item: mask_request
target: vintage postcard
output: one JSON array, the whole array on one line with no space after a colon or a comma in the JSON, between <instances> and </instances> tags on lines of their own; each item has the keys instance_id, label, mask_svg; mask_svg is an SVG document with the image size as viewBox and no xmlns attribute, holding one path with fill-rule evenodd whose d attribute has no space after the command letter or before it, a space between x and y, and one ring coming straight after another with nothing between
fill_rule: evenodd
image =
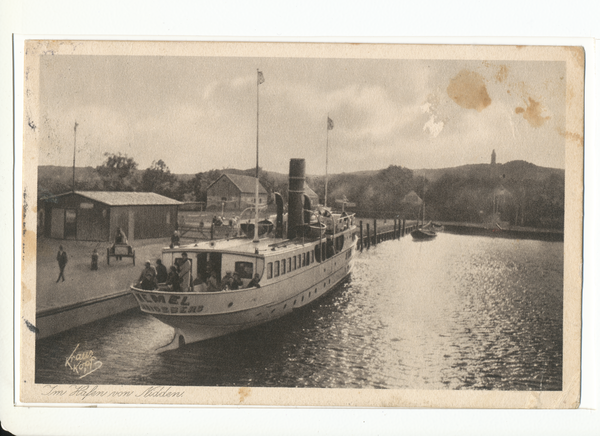
<instances>
[{"instance_id":1,"label":"vintage postcard","mask_svg":"<svg viewBox=\"0 0 600 436\"><path fill-rule=\"evenodd\" d=\"M20 403L483 408L577 408L580 400L583 181L584 51L581 47L535 46L89 41L29 40L25 42L23 150L22 222L18 395Z\"/></svg>"}]
</instances>

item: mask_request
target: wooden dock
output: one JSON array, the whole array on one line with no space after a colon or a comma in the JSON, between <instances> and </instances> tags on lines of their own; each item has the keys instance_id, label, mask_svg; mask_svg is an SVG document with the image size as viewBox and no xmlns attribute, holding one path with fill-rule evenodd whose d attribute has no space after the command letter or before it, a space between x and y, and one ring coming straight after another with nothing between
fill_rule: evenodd
<instances>
[{"instance_id":1,"label":"wooden dock","mask_svg":"<svg viewBox=\"0 0 600 436\"><path fill-rule=\"evenodd\" d=\"M398 239L407 235L417 228L417 221L411 221L395 219L392 221L384 220L383 225L380 221L378 230L378 222L376 219L372 221L373 227L372 232L370 223L363 224L363 220L359 221L358 232L357 250L369 249L371 246L375 246L379 243L385 241Z\"/></svg>"}]
</instances>

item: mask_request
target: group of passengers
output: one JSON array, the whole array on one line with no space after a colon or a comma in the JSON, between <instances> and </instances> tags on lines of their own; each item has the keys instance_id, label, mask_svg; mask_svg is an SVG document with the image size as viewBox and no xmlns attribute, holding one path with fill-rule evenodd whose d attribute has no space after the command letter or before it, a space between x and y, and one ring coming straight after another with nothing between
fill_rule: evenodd
<instances>
[{"instance_id":1,"label":"group of passengers","mask_svg":"<svg viewBox=\"0 0 600 436\"><path fill-rule=\"evenodd\" d=\"M154 267L148 259L145 263L145 267L140 276L137 286L144 290L153 290L158 288L163 285L170 291L177 292L214 292L243 289L244 285L238 273L228 271L224 277L219 282L217 278L217 274L214 270L210 272L208 279L205 280L199 277L192 281L191 268L191 263L186 252L183 252L181 260L175 265L171 266L169 272L159 259L156 260L156 267ZM260 287L259 280L259 275L255 274L253 278L245 288Z\"/></svg>"}]
</instances>

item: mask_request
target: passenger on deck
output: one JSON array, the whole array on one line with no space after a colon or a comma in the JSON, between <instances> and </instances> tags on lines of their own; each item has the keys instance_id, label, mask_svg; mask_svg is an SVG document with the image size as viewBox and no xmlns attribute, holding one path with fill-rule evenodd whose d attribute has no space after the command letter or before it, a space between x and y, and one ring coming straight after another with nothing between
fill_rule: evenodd
<instances>
[{"instance_id":1,"label":"passenger on deck","mask_svg":"<svg viewBox=\"0 0 600 436\"><path fill-rule=\"evenodd\" d=\"M166 283L168 287L171 291L178 292L181 290L180 285L180 281L179 274L176 267L175 266L171 266L168 275Z\"/></svg>"},{"instance_id":2,"label":"passenger on deck","mask_svg":"<svg viewBox=\"0 0 600 436\"><path fill-rule=\"evenodd\" d=\"M232 290L237 290L242 288L243 287L243 283L239 276L239 275L236 271L233 275L233 279L230 288Z\"/></svg>"},{"instance_id":3,"label":"passenger on deck","mask_svg":"<svg viewBox=\"0 0 600 436\"><path fill-rule=\"evenodd\" d=\"M260 288L259 280L260 280L259 274L255 274L253 279L249 282L247 288L251 288L253 287Z\"/></svg>"},{"instance_id":4,"label":"passenger on deck","mask_svg":"<svg viewBox=\"0 0 600 436\"><path fill-rule=\"evenodd\" d=\"M191 284L191 264L186 252L182 252L182 259L179 265L179 274L181 286L181 292L188 292Z\"/></svg>"},{"instance_id":5,"label":"passenger on deck","mask_svg":"<svg viewBox=\"0 0 600 436\"><path fill-rule=\"evenodd\" d=\"M207 292L208 288L208 287L205 280L204 280L199 277L198 277L194 279L192 292Z\"/></svg>"},{"instance_id":6,"label":"passenger on deck","mask_svg":"<svg viewBox=\"0 0 600 436\"><path fill-rule=\"evenodd\" d=\"M145 267L140 276L139 281L139 286L144 290L153 290L157 288L156 275L156 269L154 268L149 260L146 260Z\"/></svg>"},{"instance_id":7,"label":"passenger on deck","mask_svg":"<svg viewBox=\"0 0 600 436\"><path fill-rule=\"evenodd\" d=\"M167 269L162 263L161 259L157 259L156 262L156 268L157 274L156 278L158 283L164 283L167 281L168 275Z\"/></svg>"},{"instance_id":8,"label":"passenger on deck","mask_svg":"<svg viewBox=\"0 0 600 436\"><path fill-rule=\"evenodd\" d=\"M221 290L230 290L233 283L233 279L232 274L229 270L221 280Z\"/></svg>"},{"instance_id":9,"label":"passenger on deck","mask_svg":"<svg viewBox=\"0 0 600 436\"><path fill-rule=\"evenodd\" d=\"M217 275L215 271L211 271L210 276L207 282L207 291L210 292L216 292L220 291L220 288L217 281Z\"/></svg>"}]
</instances>

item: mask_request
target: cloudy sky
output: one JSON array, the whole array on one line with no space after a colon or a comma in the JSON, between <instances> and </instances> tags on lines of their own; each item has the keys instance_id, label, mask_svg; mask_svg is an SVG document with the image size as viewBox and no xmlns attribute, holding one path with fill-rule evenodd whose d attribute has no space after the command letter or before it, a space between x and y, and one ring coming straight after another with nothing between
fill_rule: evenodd
<instances>
[{"instance_id":1,"label":"cloudy sky","mask_svg":"<svg viewBox=\"0 0 600 436\"><path fill-rule=\"evenodd\" d=\"M263 72L265 80L259 87L260 114L259 123L260 164L265 170L287 172L289 158L306 158L308 174L325 173L325 145L329 134L329 173L335 173L386 168L392 164L412 168L438 168L489 162L492 149L496 150L498 163L521 159L543 166L565 168L565 65L561 62L526 62L264 58L42 55L40 74L39 165L72 165L73 125L77 122L77 166L101 165L105 152L125 154L135 159L141 170L161 158L174 173L195 173L212 169L235 168L247 169L254 166L257 122L257 68ZM334 129L327 132L327 115L334 121Z\"/></svg>"}]
</instances>

